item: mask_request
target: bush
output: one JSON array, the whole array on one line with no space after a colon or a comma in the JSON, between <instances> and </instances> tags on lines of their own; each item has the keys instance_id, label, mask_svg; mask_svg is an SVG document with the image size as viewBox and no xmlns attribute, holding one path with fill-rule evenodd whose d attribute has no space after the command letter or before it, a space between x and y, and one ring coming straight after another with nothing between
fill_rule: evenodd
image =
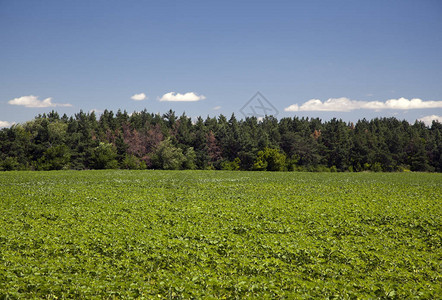
<instances>
[{"instance_id":1,"label":"bush","mask_svg":"<svg viewBox=\"0 0 442 300\"><path fill-rule=\"evenodd\" d=\"M99 146L95 148L93 152L92 153L91 162L92 160L92 168L97 169L117 169L118 167L118 163L116 159L117 153L115 148L112 144L104 143L100 142Z\"/></svg>"},{"instance_id":2,"label":"bush","mask_svg":"<svg viewBox=\"0 0 442 300\"><path fill-rule=\"evenodd\" d=\"M17 170L19 169L19 164L16 157L8 157L1 162L0 163L0 170L8 171Z\"/></svg>"},{"instance_id":3,"label":"bush","mask_svg":"<svg viewBox=\"0 0 442 300\"><path fill-rule=\"evenodd\" d=\"M231 162L229 161L225 161L221 163L221 169L224 170L229 170L233 171L240 170L241 161L238 157L234 159L235 160Z\"/></svg>"},{"instance_id":4,"label":"bush","mask_svg":"<svg viewBox=\"0 0 442 300\"><path fill-rule=\"evenodd\" d=\"M168 170L177 170L182 168L183 164L186 160L183 154L181 149L174 146L168 137L167 139L161 142L154 153L151 159L153 169L154 168Z\"/></svg>"},{"instance_id":5,"label":"bush","mask_svg":"<svg viewBox=\"0 0 442 300\"><path fill-rule=\"evenodd\" d=\"M122 162L121 167L125 169L139 170L140 169L146 169L146 164L144 161L140 161L136 156L128 154L127 153Z\"/></svg>"},{"instance_id":6,"label":"bush","mask_svg":"<svg viewBox=\"0 0 442 300\"><path fill-rule=\"evenodd\" d=\"M256 170L281 171L283 171L285 167L286 155L282 153L280 153L278 149L266 148L262 151L258 151L258 156L254 164L253 169Z\"/></svg>"},{"instance_id":7,"label":"bush","mask_svg":"<svg viewBox=\"0 0 442 300\"><path fill-rule=\"evenodd\" d=\"M192 170L196 169L197 167L195 161L196 163L196 154L193 147L189 147L185 152L184 157L185 155L185 159L183 163L183 169Z\"/></svg>"},{"instance_id":8,"label":"bush","mask_svg":"<svg viewBox=\"0 0 442 300\"><path fill-rule=\"evenodd\" d=\"M65 145L60 145L53 147L49 148L45 151L43 155L37 162L37 170L57 170L68 169L70 161L71 156L69 152L69 148Z\"/></svg>"},{"instance_id":9,"label":"bush","mask_svg":"<svg viewBox=\"0 0 442 300\"><path fill-rule=\"evenodd\" d=\"M371 171L376 172L382 172L382 167L381 163L377 162L376 161L373 165L372 163L371 169L370 167Z\"/></svg>"}]
</instances>

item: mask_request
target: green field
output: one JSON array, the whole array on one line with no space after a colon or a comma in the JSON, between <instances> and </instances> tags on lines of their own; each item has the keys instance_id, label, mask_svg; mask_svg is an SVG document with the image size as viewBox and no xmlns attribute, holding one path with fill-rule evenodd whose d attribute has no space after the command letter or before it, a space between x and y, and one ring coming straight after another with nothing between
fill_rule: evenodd
<instances>
[{"instance_id":1,"label":"green field","mask_svg":"<svg viewBox=\"0 0 442 300\"><path fill-rule=\"evenodd\" d=\"M411 173L296 173L198 171L60 171L56 172L0 172L0 298L102 298L209 299L332 298L434 299L442 297L441 257L442 174Z\"/></svg>"}]
</instances>

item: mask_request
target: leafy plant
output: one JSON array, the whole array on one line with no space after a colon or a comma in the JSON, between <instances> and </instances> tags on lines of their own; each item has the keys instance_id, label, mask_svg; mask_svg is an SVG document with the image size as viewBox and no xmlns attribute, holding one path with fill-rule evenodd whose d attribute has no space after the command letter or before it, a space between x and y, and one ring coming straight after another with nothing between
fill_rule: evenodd
<instances>
[{"instance_id":1,"label":"leafy plant","mask_svg":"<svg viewBox=\"0 0 442 300\"><path fill-rule=\"evenodd\" d=\"M122 170L96 170L92 171L22 172L0 172L0 299L58 298L223 299L298 299L302 298L367 299L437 299L442 293L440 272L442 197L441 175L424 173L338 173Z\"/></svg>"}]
</instances>

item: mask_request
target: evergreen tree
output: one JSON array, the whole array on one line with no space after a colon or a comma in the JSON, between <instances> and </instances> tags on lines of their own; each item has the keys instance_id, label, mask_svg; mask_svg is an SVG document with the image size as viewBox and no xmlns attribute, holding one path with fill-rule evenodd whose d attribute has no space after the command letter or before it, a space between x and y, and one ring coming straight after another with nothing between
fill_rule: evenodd
<instances>
[{"instance_id":1,"label":"evergreen tree","mask_svg":"<svg viewBox=\"0 0 442 300\"><path fill-rule=\"evenodd\" d=\"M98 120L94 112L86 113L81 111L71 117L61 116L55 111L40 115L31 121L0 130L0 170L25 169L49 170L56 169L90 169L117 168L142 169L148 167L167 169L203 169L210 168L236 170L325 170L326 166L329 170L350 171L393 171L402 170L442 172L442 125L435 120L430 127L419 121L411 125L405 120L401 121L394 118L376 118L369 121L362 119L354 124L335 119L325 122L319 119L297 118L283 118L278 121L275 117L267 116L259 120L255 117L248 117L238 121L233 113L229 120L221 114L218 118L207 117L204 121L200 116L195 123L184 114L178 118L171 109L163 115L150 113L145 110L128 115L126 111L118 110L116 114L106 109Z\"/></svg>"}]
</instances>

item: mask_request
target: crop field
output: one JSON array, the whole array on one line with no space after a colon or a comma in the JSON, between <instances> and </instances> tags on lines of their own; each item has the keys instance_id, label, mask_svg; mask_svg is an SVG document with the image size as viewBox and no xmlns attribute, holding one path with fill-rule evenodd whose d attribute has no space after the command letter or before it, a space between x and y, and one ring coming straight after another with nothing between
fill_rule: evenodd
<instances>
[{"instance_id":1,"label":"crop field","mask_svg":"<svg viewBox=\"0 0 442 300\"><path fill-rule=\"evenodd\" d=\"M309 299L313 298L364 299L436 299L442 297L441 257L442 174L411 173L313 173L199 171L112 171L0 172L0 299L33 298L85 298L206 299Z\"/></svg>"}]
</instances>

